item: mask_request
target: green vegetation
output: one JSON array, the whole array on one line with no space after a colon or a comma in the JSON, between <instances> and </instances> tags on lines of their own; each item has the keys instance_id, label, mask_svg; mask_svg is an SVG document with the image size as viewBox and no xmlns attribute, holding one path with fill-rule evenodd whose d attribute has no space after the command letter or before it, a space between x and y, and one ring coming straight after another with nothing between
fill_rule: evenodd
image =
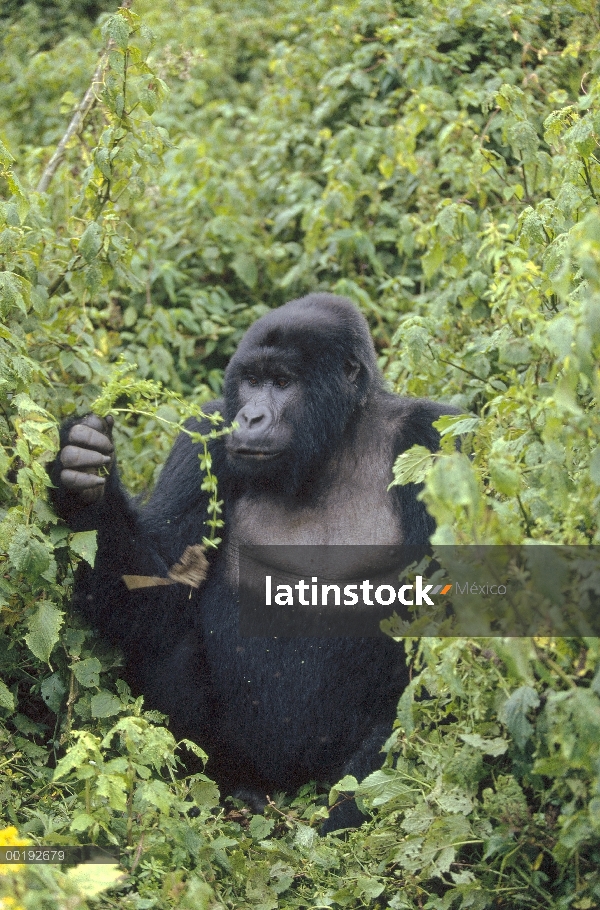
<instances>
[{"instance_id":1,"label":"green vegetation","mask_svg":"<svg viewBox=\"0 0 600 910\"><path fill-rule=\"evenodd\" d=\"M600 17L593 1L355 0L336 6L329 0L172 2L141 0L116 15L112 3L38 2L3 6L0 66L0 738L0 846L24 839L47 844L120 844L123 866L68 871L48 866L0 867L1 910L77 907L288 908L592 908L600 906L600 652L598 639L424 639L413 646L414 680L401 702L385 768L357 788L375 820L345 840L315 834L327 797L308 786L298 794L274 794L264 817L219 802L215 785L201 774L186 777L180 761L193 744L180 744L119 678L119 656L105 647L68 607L76 563L93 559L94 534L69 534L46 505L46 465L56 449L58 420L98 400L130 410L119 418L118 445L127 486L141 491L151 483L181 418L219 391L224 365L249 324L267 309L310 290L328 289L354 298L370 320L382 367L396 391L448 400L474 415L468 422L448 421L442 457L424 460L417 451L398 460L398 481L425 476L425 499L438 524L436 542L599 544L600 468L600 211ZM42 174L91 82L102 49L109 49L92 105L45 190L37 191ZM469 432L474 460L454 451L452 434Z\"/></svg>"}]
</instances>

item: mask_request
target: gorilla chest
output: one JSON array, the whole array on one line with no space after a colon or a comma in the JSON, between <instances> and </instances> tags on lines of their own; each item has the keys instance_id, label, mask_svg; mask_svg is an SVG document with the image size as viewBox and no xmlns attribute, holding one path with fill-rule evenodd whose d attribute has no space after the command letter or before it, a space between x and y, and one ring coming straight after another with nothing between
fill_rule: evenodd
<instances>
[{"instance_id":1,"label":"gorilla chest","mask_svg":"<svg viewBox=\"0 0 600 910\"><path fill-rule=\"evenodd\" d=\"M354 470L350 481L343 469L320 481L317 492L308 501L272 495L246 493L234 505L229 523L231 543L238 546L251 545L317 545L398 545L402 543L401 516L394 511L392 499L387 490L389 469L376 470L372 464L363 471Z\"/></svg>"}]
</instances>

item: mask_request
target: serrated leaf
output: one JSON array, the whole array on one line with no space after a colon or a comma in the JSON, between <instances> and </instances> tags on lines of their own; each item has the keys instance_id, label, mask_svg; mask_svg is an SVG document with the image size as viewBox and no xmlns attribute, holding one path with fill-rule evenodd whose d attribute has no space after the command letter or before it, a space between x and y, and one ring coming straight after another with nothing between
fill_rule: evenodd
<instances>
[{"instance_id":1,"label":"serrated leaf","mask_svg":"<svg viewBox=\"0 0 600 910\"><path fill-rule=\"evenodd\" d=\"M534 728L526 716L529 711L538 707L541 702L537 693L531 686L522 686L513 693L505 704L502 712L505 723L512 737L519 749L523 750L527 742L531 738Z\"/></svg>"},{"instance_id":2,"label":"serrated leaf","mask_svg":"<svg viewBox=\"0 0 600 910\"><path fill-rule=\"evenodd\" d=\"M311 849L318 838L318 834L314 829L302 824L297 824L296 833L294 839L294 846L304 850Z\"/></svg>"},{"instance_id":3,"label":"serrated leaf","mask_svg":"<svg viewBox=\"0 0 600 910\"><path fill-rule=\"evenodd\" d=\"M53 712L57 714L61 707L66 688L58 672L43 680L41 687L41 694L45 703Z\"/></svg>"},{"instance_id":4,"label":"serrated leaf","mask_svg":"<svg viewBox=\"0 0 600 910\"><path fill-rule=\"evenodd\" d=\"M190 794L196 805L202 808L211 808L219 804L220 793L216 784L208 778L203 778L198 775L190 787Z\"/></svg>"},{"instance_id":5,"label":"serrated leaf","mask_svg":"<svg viewBox=\"0 0 600 910\"><path fill-rule=\"evenodd\" d=\"M506 463L490 460L489 464L489 468L491 480L494 487L498 492L510 497L514 496L520 487L520 475L518 471Z\"/></svg>"},{"instance_id":6,"label":"serrated leaf","mask_svg":"<svg viewBox=\"0 0 600 910\"><path fill-rule=\"evenodd\" d=\"M40 540L28 527L21 527L16 532L8 548L9 559L16 571L35 578L47 570L50 563L50 552L45 541ZM21 469L20 476L25 469Z\"/></svg>"},{"instance_id":7,"label":"serrated leaf","mask_svg":"<svg viewBox=\"0 0 600 910\"><path fill-rule=\"evenodd\" d=\"M112 176L112 172L109 149L102 147L97 149L94 154L94 161L96 166L103 176L110 180Z\"/></svg>"},{"instance_id":8,"label":"serrated leaf","mask_svg":"<svg viewBox=\"0 0 600 910\"><path fill-rule=\"evenodd\" d=\"M102 241L103 235L102 228L96 222L92 222L86 228L79 241L78 249L83 258L88 262L95 258L99 252L102 246Z\"/></svg>"},{"instance_id":9,"label":"serrated leaf","mask_svg":"<svg viewBox=\"0 0 600 910\"><path fill-rule=\"evenodd\" d=\"M15 308L26 314L28 309L28 305L30 300L30 283L24 279L10 272L0 272L0 315L4 315L9 312L10 308Z\"/></svg>"},{"instance_id":10,"label":"serrated leaf","mask_svg":"<svg viewBox=\"0 0 600 910\"><path fill-rule=\"evenodd\" d=\"M153 806L166 815L170 812L173 800L173 796L167 785L162 781L151 779L151 780L139 783L136 789L136 803L139 802Z\"/></svg>"},{"instance_id":11,"label":"serrated leaf","mask_svg":"<svg viewBox=\"0 0 600 910\"><path fill-rule=\"evenodd\" d=\"M73 664L72 669L76 679L83 686L89 688L98 687L100 681L99 677L102 667L100 662L95 656L81 661L77 661Z\"/></svg>"},{"instance_id":12,"label":"serrated leaf","mask_svg":"<svg viewBox=\"0 0 600 910\"><path fill-rule=\"evenodd\" d=\"M251 835L254 840L259 841L266 839L271 833L274 827L274 823L272 819L268 819L261 815L254 815L250 821L249 830Z\"/></svg>"},{"instance_id":13,"label":"serrated leaf","mask_svg":"<svg viewBox=\"0 0 600 910\"><path fill-rule=\"evenodd\" d=\"M157 107L158 100L156 92L148 88L140 90L139 94L140 102L146 113L150 115L154 113Z\"/></svg>"},{"instance_id":14,"label":"serrated leaf","mask_svg":"<svg viewBox=\"0 0 600 910\"><path fill-rule=\"evenodd\" d=\"M184 746L196 756L204 762L208 761L208 755L202 748L192 741L188 739L182 739L178 744Z\"/></svg>"},{"instance_id":15,"label":"serrated leaf","mask_svg":"<svg viewBox=\"0 0 600 910\"><path fill-rule=\"evenodd\" d=\"M416 445L411 447L408 451L398 456L393 466L393 470L394 480L390 486L422 482L433 463L435 456L424 446Z\"/></svg>"},{"instance_id":16,"label":"serrated leaf","mask_svg":"<svg viewBox=\"0 0 600 910\"><path fill-rule=\"evenodd\" d=\"M91 566L94 566L97 549L97 531L86 531L84 532L78 532L72 535L70 542L71 549Z\"/></svg>"},{"instance_id":17,"label":"serrated leaf","mask_svg":"<svg viewBox=\"0 0 600 910\"><path fill-rule=\"evenodd\" d=\"M49 659L54 646L58 641L60 628L64 620L63 614L56 605L48 601L41 601L35 613L28 623L29 633L24 637L28 647L37 658L45 663L49 663Z\"/></svg>"},{"instance_id":18,"label":"serrated leaf","mask_svg":"<svg viewBox=\"0 0 600 910\"><path fill-rule=\"evenodd\" d=\"M421 261L424 276L428 281L434 274L440 268L444 261L444 248L437 242L426 254L422 256Z\"/></svg>"},{"instance_id":19,"label":"serrated leaf","mask_svg":"<svg viewBox=\"0 0 600 910\"><path fill-rule=\"evenodd\" d=\"M382 769L371 774L363 780L359 787L358 794L369 799L374 807L383 805L399 796L414 792L414 789L399 772L393 769Z\"/></svg>"},{"instance_id":20,"label":"serrated leaf","mask_svg":"<svg viewBox=\"0 0 600 910\"><path fill-rule=\"evenodd\" d=\"M91 697L91 709L92 717L99 718L104 718L116 715L122 710L122 704L119 698L104 690Z\"/></svg>"},{"instance_id":21,"label":"serrated leaf","mask_svg":"<svg viewBox=\"0 0 600 910\"><path fill-rule=\"evenodd\" d=\"M481 418L461 415L444 415L433 423L442 437L446 435L459 436L471 432L476 429L481 422Z\"/></svg>"},{"instance_id":22,"label":"serrated leaf","mask_svg":"<svg viewBox=\"0 0 600 910\"><path fill-rule=\"evenodd\" d=\"M8 167L15 160L4 144L0 140L0 164L4 167Z\"/></svg>"},{"instance_id":23,"label":"serrated leaf","mask_svg":"<svg viewBox=\"0 0 600 910\"><path fill-rule=\"evenodd\" d=\"M129 41L129 25L123 16L116 14L108 18L104 26L103 31L117 46L124 50L126 49Z\"/></svg>"},{"instance_id":24,"label":"serrated leaf","mask_svg":"<svg viewBox=\"0 0 600 910\"><path fill-rule=\"evenodd\" d=\"M460 739L469 745L485 754L496 756L503 754L507 751L508 747L507 741L500 737L496 737L492 739L487 739L478 734L459 734Z\"/></svg>"},{"instance_id":25,"label":"serrated leaf","mask_svg":"<svg viewBox=\"0 0 600 910\"><path fill-rule=\"evenodd\" d=\"M2 680L0 680L0 707L4 708L12 712L15 710L15 701L13 693L8 688Z\"/></svg>"},{"instance_id":26,"label":"serrated leaf","mask_svg":"<svg viewBox=\"0 0 600 910\"><path fill-rule=\"evenodd\" d=\"M81 812L76 812L73 817L69 828L72 832L79 833L83 832L91 828L96 822L95 818L82 810Z\"/></svg>"},{"instance_id":27,"label":"serrated leaf","mask_svg":"<svg viewBox=\"0 0 600 910\"><path fill-rule=\"evenodd\" d=\"M522 230L524 235L530 240L536 243L547 243L547 238L544 229L544 224L539 214L532 209L524 216L522 223Z\"/></svg>"},{"instance_id":28,"label":"serrated leaf","mask_svg":"<svg viewBox=\"0 0 600 910\"><path fill-rule=\"evenodd\" d=\"M441 795L436 797L436 803L443 811L448 813L466 815L470 814L473 809L473 801L467 794L457 789L451 790L444 790Z\"/></svg>"}]
</instances>

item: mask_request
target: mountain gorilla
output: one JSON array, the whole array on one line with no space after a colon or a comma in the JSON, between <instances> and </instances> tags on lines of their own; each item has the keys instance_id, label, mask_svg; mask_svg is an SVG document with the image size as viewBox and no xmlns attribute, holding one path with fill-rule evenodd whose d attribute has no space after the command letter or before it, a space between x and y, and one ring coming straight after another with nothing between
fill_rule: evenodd
<instances>
[{"instance_id":1,"label":"mountain gorilla","mask_svg":"<svg viewBox=\"0 0 600 910\"><path fill-rule=\"evenodd\" d=\"M210 753L208 769L225 792L290 790L313 779L333 783L346 773L361 778L381 765L381 747L392 728L398 699L408 681L404 648L386 637L243 637L239 634L235 576L231 557L241 545L426 544L434 526L412 485L389 489L394 459L416 442L436 451L440 438L431 423L452 409L424 400L400 398L384 390L366 320L349 300L321 292L294 300L260 318L245 334L225 373L224 397L205 410L219 411L238 428L209 444L224 506L225 532L220 550L210 554L207 578L196 591L181 583L128 590L122 576L165 576L189 545L200 544L206 531L207 495L201 488L200 449L184 433L177 439L150 499L142 504L130 498L120 485L111 442L112 420L91 415L63 425L61 451L51 470L54 505L74 530L99 529L95 570L81 605L95 626L124 649L128 677L149 703L168 715L173 733L193 739ZM332 810L324 831L360 823L364 817L348 799ZM373 565L353 565L353 577L369 577ZM191 420L188 427L206 433L211 426Z\"/></svg>"}]
</instances>

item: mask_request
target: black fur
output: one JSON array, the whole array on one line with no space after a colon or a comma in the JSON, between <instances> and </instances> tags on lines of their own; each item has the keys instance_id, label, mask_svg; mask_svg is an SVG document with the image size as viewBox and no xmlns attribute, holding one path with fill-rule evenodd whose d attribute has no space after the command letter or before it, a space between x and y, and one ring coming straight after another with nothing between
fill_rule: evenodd
<instances>
[{"instance_id":1,"label":"black fur","mask_svg":"<svg viewBox=\"0 0 600 910\"><path fill-rule=\"evenodd\" d=\"M192 593L182 585L126 591L121 575L165 575L188 545L202 542L207 496L202 490L197 448L185 434L178 438L148 502L140 507L125 493L113 468L99 503L85 506L61 484L59 459L51 471L56 509L76 529L98 527L98 553L91 587L83 608L93 623L124 650L129 677L151 705L167 713L174 733L198 741L210 754L209 770L227 793L243 788L269 793L293 789L311 779L333 782L346 773L361 778L382 764L381 746L392 727L398 699L408 681L403 649L390 640L345 638L239 638L236 595L228 582L225 556L233 543L379 543L381 535L406 544L425 544L434 526L411 485L386 491L395 457L417 442L435 451L440 440L431 422L453 409L424 400L403 399L384 391L366 321L347 299L315 293L267 314L249 329L225 373L224 399L210 405L231 420L241 413L243 425L235 436L211 444L214 470L225 505L226 538L212 560L206 584ZM361 816L351 801L332 812L326 830L360 822ZM275 451L285 443L285 450L271 460L238 457L247 448ZM63 429L62 445L66 444L71 423ZM206 432L207 425L189 425Z\"/></svg>"}]
</instances>

